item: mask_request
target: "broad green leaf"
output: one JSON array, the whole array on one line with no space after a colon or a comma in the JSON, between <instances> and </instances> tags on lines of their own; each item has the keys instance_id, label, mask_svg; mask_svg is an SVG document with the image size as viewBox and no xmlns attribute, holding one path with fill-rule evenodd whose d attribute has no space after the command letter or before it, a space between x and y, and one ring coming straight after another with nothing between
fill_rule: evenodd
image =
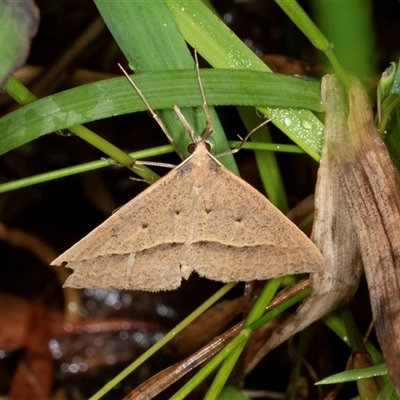
<instances>
[{"instance_id":1,"label":"broad green leaf","mask_svg":"<svg viewBox=\"0 0 400 400\"><path fill-rule=\"evenodd\" d=\"M132 69L139 74L149 71L159 71L181 69L194 69L194 61L187 46L178 30L165 1L149 2L145 3L141 0L119 1L111 2L94 0L103 18L118 44L128 60ZM173 145L180 150L183 155L188 156L187 146L190 142L189 135L171 110L161 110L160 116L174 141ZM213 143L213 151L218 154L229 150L225 135L215 112L211 109L214 128L212 139ZM182 104L185 108L181 109L187 120L196 132L202 132L205 125L205 116L202 107L191 109L187 108L188 104ZM221 160L225 166L238 174L237 166L231 154ZM195 80L191 83L198 88L198 84ZM195 105L200 106L203 101Z\"/></svg>"}]
</instances>

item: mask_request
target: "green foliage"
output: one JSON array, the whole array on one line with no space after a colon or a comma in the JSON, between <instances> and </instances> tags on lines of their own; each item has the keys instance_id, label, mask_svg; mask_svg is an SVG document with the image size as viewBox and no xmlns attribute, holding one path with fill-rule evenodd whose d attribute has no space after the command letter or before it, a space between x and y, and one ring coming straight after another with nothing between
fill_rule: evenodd
<instances>
[{"instance_id":1,"label":"green foliage","mask_svg":"<svg viewBox=\"0 0 400 400\"><path fill-rule=\"evenodd\" d=\"M0 2L0 85L1 87L13 72L24 64L29 53L30 44L31 38L35 35L38 25L39 17L35 6L32 0L25 1L4 1Z\"/></svg>"},{"instance_id":2,"label":"green foliage","mask_svg":"<svg viewBox=\"0 0 400 400\"><path fill-rule=\"evenodd\" d=\"M316 385L334 384L353 381L361 379L364 379L377 376L382 376L387 375L388 371L385 364L380 364L371 367L359 369L355 369L342 372L331 376L317 382L316 381Z\"/></svg>"}]
</instances>

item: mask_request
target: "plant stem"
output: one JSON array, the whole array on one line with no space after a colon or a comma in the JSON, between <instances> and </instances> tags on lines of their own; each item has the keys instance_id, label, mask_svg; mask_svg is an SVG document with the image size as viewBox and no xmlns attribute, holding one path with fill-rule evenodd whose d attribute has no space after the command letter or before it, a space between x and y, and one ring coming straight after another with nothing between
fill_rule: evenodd
<instances>
[{"instance_id":1,"label":"plant stem","mask_svg":"<svg viewBox=\"0 0 400 400\"><path fill-rule=\"evenodd\" d=\"M180 332L190 324L194 320L223 296L237 284L235 283L230 283L225 285L181 322L177 325L161 339L144 353L139 357L119 374L111 380L101 389L88 400L98 400L142 364L168 342L174 338Z\"/></svg>"},{"instance_id":2,"label":"plant stem","mask_svg":"<svg viewBox=\"0 0 400 400\"><path fill-rule=\"evenodd\" d=\"M316 25L295 0L276 0L276 2L286 14L306 36L316 48L325 53L339 77L343 82L347 88L350 87L351 82L347 74L342 67L332 49L332 47L328 40Z\"/></svg>"}]
</instances>

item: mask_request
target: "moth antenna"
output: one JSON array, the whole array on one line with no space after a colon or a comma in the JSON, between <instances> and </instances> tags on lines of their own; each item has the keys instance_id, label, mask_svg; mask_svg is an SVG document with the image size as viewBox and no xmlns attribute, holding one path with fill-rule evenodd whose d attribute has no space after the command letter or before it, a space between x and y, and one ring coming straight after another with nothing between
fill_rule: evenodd
<instances>
[{"instance_id":1,"label":"moth antenna","mask_svg":"<svg viewBox=\"0 0 400 400\"><path fill-rule=\"evenodd\" d=\"M183 126L189 135L193 143L194 142L196 141L194 134L194 130L190 124L188 122L178 106L174 105L173 108L173 109L176 114L178 118L181 122Z\"/></svg>"},{"instance_id":2,"label":"moth antenna","mask_svg":"<svg viewBox=\"0 0 400 400\"><path fill-rule=\"evenodd\" d=\"M213 124L211 116L208 105L206 99L204 90L201 78L199 65L198 58L197 50L195 48L194 52L195 62L198 82L203 102L203 108L207 118L206 126L202 133L200 137L200 141L204 142L209 138L213 131Z\"/></svg>"},{"instance_id":3,"label":"moth antenna","mask_svg":"<svg viewBox=\"0 0 400 400\"><path fill-rule=\"evenodd\" d=\"M160 118L156 113L154 109L153 109L140 89L135 83L119 62L118 64L119 68L120 68L129 82L138 94L150 112L152 116L158 124L166 136L170 143L175 144L177 144L176 143L170 134ZM178 146L175 145L174 147L181 159L184 159L184 157Z\"/></svg>"}]
</instances>

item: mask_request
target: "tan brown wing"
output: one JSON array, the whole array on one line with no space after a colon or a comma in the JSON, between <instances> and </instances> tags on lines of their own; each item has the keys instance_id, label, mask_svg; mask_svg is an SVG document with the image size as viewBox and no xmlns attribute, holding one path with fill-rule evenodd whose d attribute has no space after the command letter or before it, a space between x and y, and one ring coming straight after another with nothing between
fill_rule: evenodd
<instances>
[{"instance_id":1,"label":"tan brown wing","mask_svg":"<svg viewBox=\"0 0 400 400\"><path fill-rule=\"evenodd\" d=\"M321 271L323 263L322 255L306 235L302 232L259 192L246 182L218 164L208 154L208 159L201 164L207 165L207 176L202 187L193 194L192 204L194 221L190 247L186 248L187 253L182 260L182 274L186 278L185 269L189 272L194 268L200 275L211 279L226 282L259 280L291 274L314 272ZM191 174L198 175L195 169ZM197 164L193 164L194 170Z\"/></svg>"},{"instance_id":2,"label":"tan brown wing","mask_svg":"<svg viewBox=\"0 0 400 400\"><path fill-rule=\"evenodd\" d=\"M191 191L190 178L185 171L190 163L190 158L175 169L130 201L104 222L51 263L55 265L67 264L74 272L66 282L66 286L81 288L120 288L157 291L178 288L181 282L180 255L185 244L189 228L187 222L191 217L191 205L186 203Z\"/></svg>"},{"instance_id":3,"label":"tan brown wing","mask_svg":"<svg viewBox=\"0 0 400 400\"><path fill-rule=\"evenodd\" d=\"M210 156L204 144L199 142L193 155L164 177L124 206L101 225L56 259L53 264L59 265L66 262L75 271L65 284L75 287L124 288L156 291L178 288L182 277L187 278L193 270L208 278L224 282L263 279L295 273L314 272L322 268L322 256L308 238L263 196L243 180L231 173Z\"/></svg>"}]
</instances>

